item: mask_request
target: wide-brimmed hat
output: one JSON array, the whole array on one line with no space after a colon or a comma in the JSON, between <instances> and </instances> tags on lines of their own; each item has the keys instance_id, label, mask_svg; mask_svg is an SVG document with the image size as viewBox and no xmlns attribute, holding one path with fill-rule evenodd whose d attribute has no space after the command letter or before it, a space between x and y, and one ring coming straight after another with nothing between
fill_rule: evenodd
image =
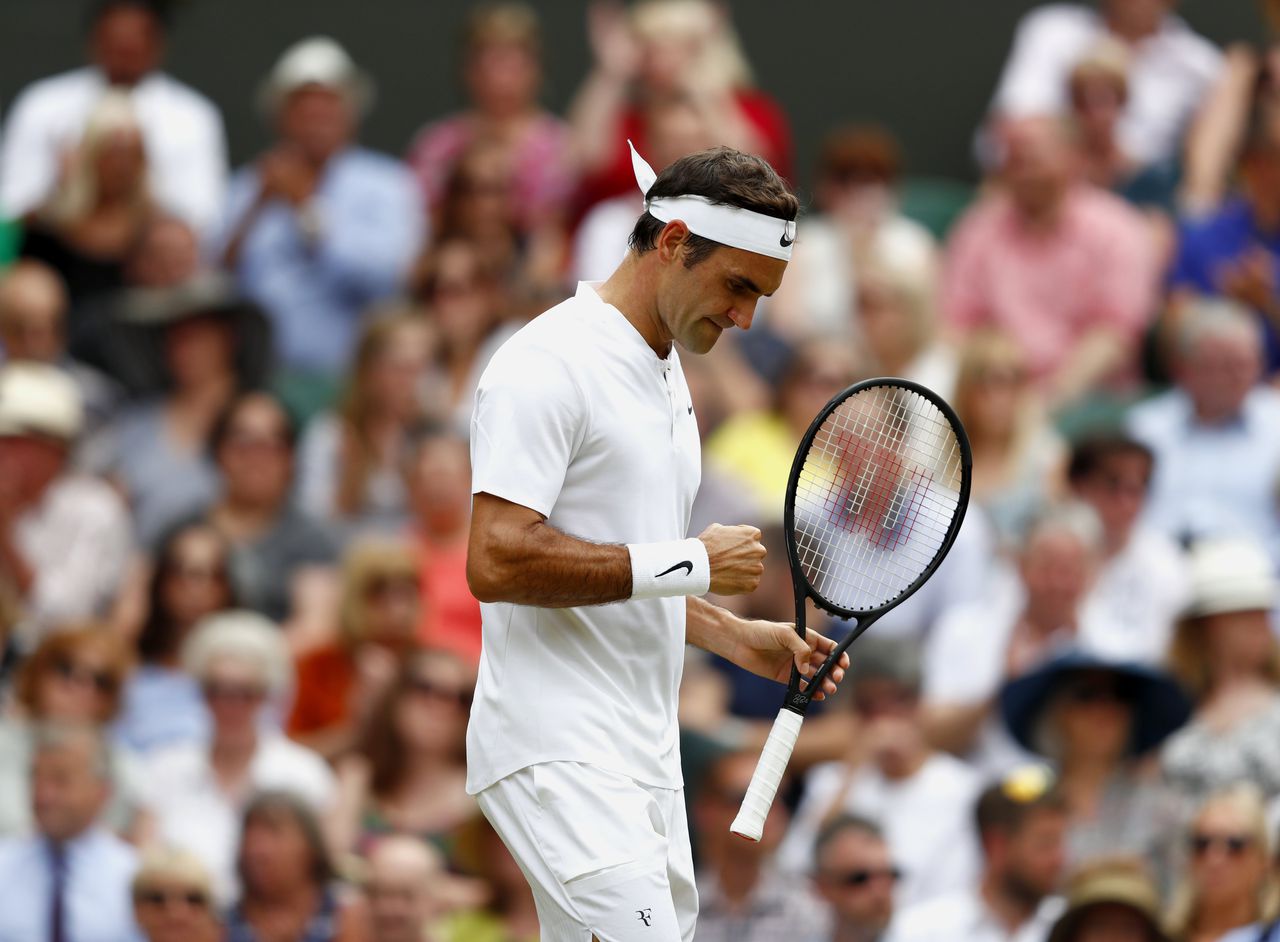
<instances>
[{"instance_id":1,"label":"wide-brimmed hat","mask_svg":"<svg viewBox=\"0 0 1280 942\"><path fill-rule=\"evenodd\" d=\"M258 90L257 101L262 114L269 119L275 115L284 99L292 92L309 85L317 85L338 90L349 98L358 114L364 114L371 107L374 96L374 84L371 78L357 66L344 47L330 37L316 36L297 41L284 52Z\"/></svg>"},{"instance_id":2,"label":"wide-brimmed hat","mask_svg":"<svg viewBox=\"0 0 1280 942\"><path fill-rule=\"evenodd\" d=\"M44 363L17 361L0 367L0 436L37 436L71 442L78 436L83 426L83 402L75 382L61 369Z\"/></svg>"},{"instance_id":3,"label":"wide-brimmed hat","mask_svg":"<svg viewBox=\"0 0 1280 942\"><path fill-rule=\"evenodd\" d=\"M1268 611L1276 606L1280 592L1272 561L1264 549L1254 541L1244 538L1216 538L1198 542L1191 550L1190 559L1191 592L1188 604L1183 613L1185 617L1196 617L1240 611Z\"/></svg>"},{"instance_id":4,"label":"wide-brimmed hat","mask_svg":"<svg viewBox=\"0 0 1280 942\"><path fill-rule=\"evenodd\" d=\"M96 362L135 395L152 394L167 387L169 379L164 357L163 334L168 328L183 321L198 317L216 317L226 321L236 336L235 368L241 388L255 388L264 382L272 365L273 351L271 326L264 312L256 305L237 292L229 278L206 272L178 286L162 288L141 288L124 291L118 296L107 325L96 338Z\"/></svg>"},{"instance_id":5,"label":"wide-brimmed hat","mask_svg":"<svg viewBox=\"0 0 1280 942\"><path fill-rule=\"evenodd\" d=\"M1066 942L1089 910L1102 905L1115 905L1122 906L1136 913L1149 927L1152 939L1167 942L1168 937L1160 925L1160 899L1157 889L1139 862L1126 859L1101 860L1086 867L1075 875L1070 882L1067 891L1067 908L1051 930L1047 942Z\"/></svg>"},{"instance_id":6,"label":"wide-brimmed hat","mask_svg":"<svg viewBox=\"0 0 1280 942\"><path fill-rule=\"evenodd\" d=\"M1002 717L1013 738L1026 749L1038 753L1037 730L1045 710L1061 685L1076 674L1102 671L1117 675L1130 699L1132 710L1132 727L1128 753L1135 756L1148 752L1184 724L1192 713L1192 701L1173 678L1164 672L1136 663L1109 661L1083 651L1072 651L1054 658L1029 673L1006 684L999 693L999 706Z\"/></svg>"}]
</instances>

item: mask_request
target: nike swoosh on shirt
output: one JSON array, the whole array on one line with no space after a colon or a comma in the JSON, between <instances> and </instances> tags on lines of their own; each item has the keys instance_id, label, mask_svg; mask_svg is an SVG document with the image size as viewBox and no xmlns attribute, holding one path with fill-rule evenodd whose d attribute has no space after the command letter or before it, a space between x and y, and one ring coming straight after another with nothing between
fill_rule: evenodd
<instances>
[{"instance_id":1,"label":"nike swoosh on shirt","mask_svg":"<svg viewBox=\"0 0 1280 942\"><path fill-rule=\"evenodd\" d=\"M658 574L655 578L659 578L672 573L681 568L685 569L685 575L691 575L693 566L691 561L687 560L678 563L663 572Z\"/></svg>"}]
</instances>

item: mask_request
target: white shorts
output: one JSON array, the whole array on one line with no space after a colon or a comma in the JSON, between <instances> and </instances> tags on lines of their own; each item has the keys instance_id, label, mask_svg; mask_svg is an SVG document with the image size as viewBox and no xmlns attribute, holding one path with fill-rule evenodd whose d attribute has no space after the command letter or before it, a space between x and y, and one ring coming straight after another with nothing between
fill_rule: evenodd
<instances>
[{"instance_id":1,"label":"white shorts","mask_svg":"<svg viewBox=\"0 0 1280 942\"><path fill-rule=\"evenodd\" d=\"M541 926L540 942L583 942L593 935L602 942L688 942L692 940L698 907L683 789L666 789L644 785L625 775L574 762L551 762L529 766L500 780L476 795L480 807L510 851L533 889Z\"/></svg>"}]
</instances>

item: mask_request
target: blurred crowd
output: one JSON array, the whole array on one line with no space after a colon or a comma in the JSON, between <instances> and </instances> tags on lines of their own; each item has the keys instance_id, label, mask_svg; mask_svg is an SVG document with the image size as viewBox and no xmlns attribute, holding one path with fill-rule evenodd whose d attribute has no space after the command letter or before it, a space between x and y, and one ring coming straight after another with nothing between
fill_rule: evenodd
<instances>
[{"instance_id":1,"label":"blurred crowd","mask_svg":"<svg viewBox=\"0 0 1280 942\"><path fill-rule=\"evenodd\" d=\"M1280 157L1280 43L1219 49L1179 18L1174 0L1047 3L1023 16L972 148L981 183L915 186L891 132L853 117L822 140L816 167L795 167L787 116L754 75L727 5L704 0L590 4L592 66L563 115L539 104L543 42L535 9L521 2L475 4L459 42L463 107L431 116L396 155L361 146L361 120L389 94L333 37L308 36L281 50L253 100L274 141L241 168L229 168L220 107L167 71L168 5L158 0L94 0L86 6L86 64L6 94L0 133L0 349L0 942L526 942L539 934L532 894L465 790L464 733L480 650L480 609L465 583L471 398L490 355L527 320L615 267L642 206L625 144L630 138L655 167L716 144L758 153L796 182L806 208L783 287L706 358L685 357L704 445L703 483L690 525L756 523L773 553L759 592L724 603L754 618L794 618L780 511L792 454L810 419L832 395L856 379L891 374L928 384L954 403L974 446L973 502L952 553L930 583L857 642L841 694L811 712L761 844L728 835L782 689L691 649L681 696L682 745L701 899L698 938L742 942L1280 941ZM810 621L837 636L848 627L812 611Z\"/></svg>"}]
</instances>

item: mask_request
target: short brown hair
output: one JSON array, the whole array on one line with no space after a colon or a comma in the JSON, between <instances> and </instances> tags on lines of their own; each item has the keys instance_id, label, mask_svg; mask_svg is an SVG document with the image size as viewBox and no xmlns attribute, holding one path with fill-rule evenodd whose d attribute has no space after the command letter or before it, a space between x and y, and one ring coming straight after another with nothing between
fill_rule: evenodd
<instances>
[{"instance_id":1,"label":"short brown hair","mask_svg":"<svg viewBox=\"0 0 1280 942\"><path fill-rule=\"evenodd\" d=\"M646 194L646 198L687 196L702 196L713 203L738 207L782 219L795 220L799 212L799 202L786 183L763 158L720 146L682 157L661 171ZM656 248L658 236L666 224L646 211L638 220L628 240L629 247L639 255ZM706 258L722 244L691 233L684 264L690 268Z\"/></svg>"},{"instance_id":2,"label":"short brown hair","mask_svg":"<svg viewBox=\"0 0 1280 942\"><path fill-rule=\"evenodd\" d=\"M111 687L106 693L109 702L105 716L101 718L104 722L113 719L119 711L122 701L122 689L129 671L129 655L124 645L107 624L80 623L66 627L45 637L23 665L16 684L16 699L30 715L38 715L39 707L40 686L47 676L60 665L71 660L79 652L90 649L96 649L103 652Z\"/></svg>"},{"instance_id":3,"label":"short brown hair","mask_svg":"<svg viewBox=\"0 0 1280 942\"><path fill-rule=\"evenodd\" d=\"M1032 816L1043 811L1066 813L1066 802L1051 773L1038 766L1017 769L1000 781L989 786L980 794L975 807L975 821L980 839L984 844L989 836L995 833L1013 835L1020 831Z\"/></svg>"}]
</instances>

